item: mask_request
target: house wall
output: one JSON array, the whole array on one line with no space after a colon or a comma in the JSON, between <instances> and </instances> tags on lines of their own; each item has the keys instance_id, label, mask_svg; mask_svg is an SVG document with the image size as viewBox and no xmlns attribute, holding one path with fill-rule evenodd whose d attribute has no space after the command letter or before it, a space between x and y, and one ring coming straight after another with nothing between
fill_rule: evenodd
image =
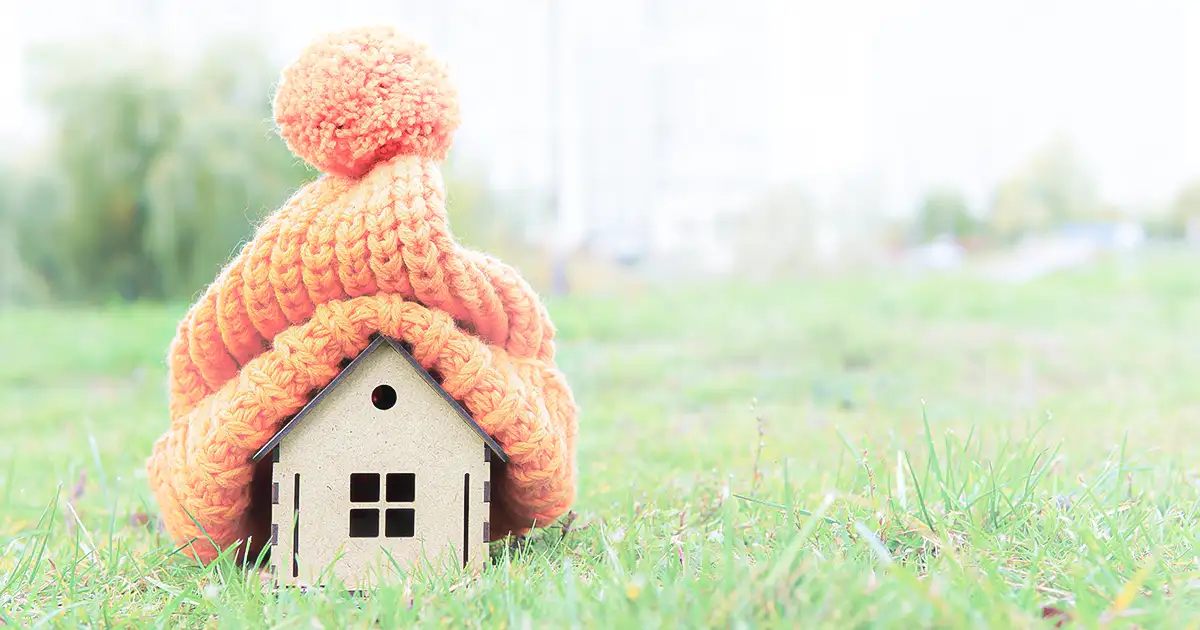
<instances>
[{"instance_id":1,"label":"house wall","mask_svg":"<svg viewBox=\"0 0 1200 630\"><path fill-rule=\"evenodd\" d=\"M273 522L277 529L271 557L279 584L319 585L321 572L330 570L349 589L368 588L390 569L390 560L380 551L385 548L402 568L411 567L413 562L452 569L462 566L464 493L464 474L470 473L470 504L467 536L471 566L481 567L488 554L484 534L490 504L482 502L485 482L489 482L490 464L485 462L485 444L446 401L391 347L383 344L365 358L282 440L272 476L278 487L278 503L273 506ZM379 538L349 538L350 509L378 508L381 514L390 507L415 509L415 538L385 538L385 522L379 524ZM380 501L368 503L350 503L350 476L354 473L380 473ZM415 501L396 505L386 502L386 473L415 473ZM371 392L381 384L391 385L398 393L396 405L386 411L372 405ZM293 514L295 475L300 475L297 577L293 577Z\"/></svg>"}]
</instances>

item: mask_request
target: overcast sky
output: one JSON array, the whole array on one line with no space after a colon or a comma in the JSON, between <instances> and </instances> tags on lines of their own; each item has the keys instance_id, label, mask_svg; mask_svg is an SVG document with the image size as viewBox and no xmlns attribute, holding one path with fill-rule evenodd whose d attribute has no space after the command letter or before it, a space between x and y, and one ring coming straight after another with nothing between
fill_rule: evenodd
<instances>
[{"instance_id":1,"label":"overcast sky","mask_svg":"<svg viewBox=\"0 0 1200 630\"><path fill-rule=\"evenodd\" d=\"M1002 0L969 2L936 0L775 0L774 18L764 29L771 43L771 58L746 62L771 70L763 85L762 126L771 139L769 152L759 157L776 181L794 180L826 193L867 172L883 178L891 203L903 205L926 186L942 183L959 186L981 200L995 183L1059 130L1076 139L1107 199L1125 205L1157 204L1170 198L1183 183L1200 174L1200 3L1181 0ZM505 40L530 52L543 25L513 26L543 16L544 0L514 0L505 3L454 1L455 6L474 8L451 22L438 22L448 0L351 1L216 0L171 3L153 13L154 0L0 0L0 136L18 136L26 129L20 53L29 40L50 36L75 37L114 27L143 33L152 14L157 33L183 49L198 47L210 33L242 23L253 24L284 55L323 29L382 18L399 21L418 35L434 39L488 32L494 47L457 48L451 60L465 68L476 62L469 55L502 55ZM505 97L503 84L466 71L460 76L473 111L483 110ZM478 138L507 115L499 104L494 115L469 119ZM737 33L714 33L712 44L738 55Z\"/></svg>"}]
</instances>

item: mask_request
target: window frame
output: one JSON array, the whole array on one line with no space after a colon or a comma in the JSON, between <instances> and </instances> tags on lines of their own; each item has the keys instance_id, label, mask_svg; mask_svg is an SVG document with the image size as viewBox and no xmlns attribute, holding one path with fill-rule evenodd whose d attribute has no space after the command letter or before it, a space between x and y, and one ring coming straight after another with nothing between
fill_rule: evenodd
<instances>
[{"instance_id":1,"label":"window frame","mask_svg":"<svg viewBox=\"0 0 1200 630\"><path fill-rule=\"evenodd\" d=\"M358 472L350 474L348 491L349 507L347 514L348 538L355 539L407 539L416 537L416 520L417 476L415 472ZM373 500L355 500L355 480L375 478ZM360 529L363 523L370 519L363 516L366 512L374 512L375 527L372 535L355 535L357 517ZM398 535L389 535L389 514L406 516L397 516ZM392 481L402 484L396 492L397 500L392 500Z\"/></svg>"}]
</instances>

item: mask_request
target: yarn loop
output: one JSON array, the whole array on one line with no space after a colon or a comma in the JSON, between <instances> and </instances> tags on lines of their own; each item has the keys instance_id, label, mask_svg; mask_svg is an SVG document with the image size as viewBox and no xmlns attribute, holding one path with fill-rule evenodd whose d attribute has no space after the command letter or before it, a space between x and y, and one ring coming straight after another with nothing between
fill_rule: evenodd
<instances>
[{"instance_id":1,"label":"yarn loop","mask_svg":"<svg viewBox=\"0 0 1200 630\"><path fill-rule=\"evenodd\" d=\"M427 54L427 47L386 26L337 31L310 45L285 71L274 101L274 115L281 134L294 153L325 173L359 178L375 164L401 154L435 160L444 160L460 121L457 94L442 65Z\"/></svg>"}]
</instances>

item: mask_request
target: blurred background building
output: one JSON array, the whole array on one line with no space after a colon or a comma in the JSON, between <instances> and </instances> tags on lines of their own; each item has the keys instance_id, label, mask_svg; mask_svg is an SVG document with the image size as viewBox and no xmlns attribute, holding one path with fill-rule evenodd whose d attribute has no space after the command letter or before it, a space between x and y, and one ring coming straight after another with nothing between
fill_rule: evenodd
<instances>
[{"instance_id":1,"label":"blurred background building","mask_svg":"<svg viewBox=\"0 0 1200 630\"><path fill-rule=\"evenodd\" d=\"M961 204L963 221L989 225L1007 236L1043 227L1035 215L1053 223L1082 207L1125 217L1160 217L1176 211L1182 191L1200 175L1200 5L1182 0L1141 3L1113 0L1010 1L966 4L941 0L741 0L643 0L578 1L366 0L211 0L200 4L157 0L12 0L0 6L1 82L14 88L0 94L0 129L10 150L39 143L46 128L25 87L33 78L23 56L30 45L84 40L106 32L127 43L155 46L184 59L202 54L220 34L240 34L264 45L276 68L321 30L388 20L428 42L453 68L465 114L453 157L482 173L490 190L526 214L522 235L564 256L577 252L666 275L728 273L750 268L840 264L888 257L889 247L921 245L949 236L964 246L969 235L950 217ZM1071 191L1093 182L1071 209L1060 200L1028 202L1052 171Z\"/></svg>"}]
</instances>

